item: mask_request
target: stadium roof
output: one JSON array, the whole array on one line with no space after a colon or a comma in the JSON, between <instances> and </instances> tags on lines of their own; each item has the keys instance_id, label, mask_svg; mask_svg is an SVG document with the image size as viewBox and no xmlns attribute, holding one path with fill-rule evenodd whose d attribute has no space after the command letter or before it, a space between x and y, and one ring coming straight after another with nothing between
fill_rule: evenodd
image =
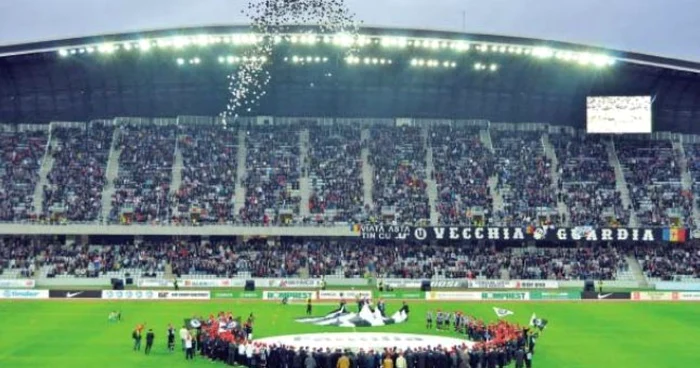
<instances>
[{"instance_id":1,"label":"stadium roof","mask_svg":"<svg viewBox=\"0 0 700 368\"><path fill-rule=\"evenodd\" d=\"M474 119L517 122L545 122L582 128L585 123L585 97L589 95L653 95L655 130L696 133L693 123L700 115L700 63L537 39L405 29L363 28L358 39L345 35L313 34L313 27L291 27L280 37L269 65L273 79L268 88L268 95L250 115L360 117L400 117ZM226 77L242 60L244 50L260 39L243 26L212 26L98 36L0 47L0 121L19 123L65 120L86 120L119 116L166 117L180 115L217 115L225 106L228 94ZM347 49L352 46L360 48L356 57L348 57Z\"/></svg>"}]
</instances>

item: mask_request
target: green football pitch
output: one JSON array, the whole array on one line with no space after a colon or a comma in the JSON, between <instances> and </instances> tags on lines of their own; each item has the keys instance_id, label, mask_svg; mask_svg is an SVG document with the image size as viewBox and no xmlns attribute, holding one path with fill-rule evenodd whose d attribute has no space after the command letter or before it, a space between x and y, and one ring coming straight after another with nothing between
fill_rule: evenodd
<instances>
[{"instance_id":1,"label":"green football pitch","mask_svg":"<svg viewBox=\"0 0 700 368\"><path fill-rule=\"evenodd\" d=\"M255 338L287 334L353 331L338 327L322 327L297 323L293 319L303 316L305 307L299 304L285 305L263 301L146 302L70 301L0 301L0 322L3 332L0 336L0 367L17 368L48 368L201 367L218 365L202 358L188 363L181 352L169 353L165 348L165 331L169 322L180 328L185 316L207 315L221 311L233 311L235 315L247 316L251 311L256 315ZM700 303L567 302L491 303L417 302L411 305L412 318L405 324L366 329L361 331L420 333L454 335L450 332L426 331L423 317L427 309L461 310L487 320L496 319L492 307L497 306L515 311L508 319L525 325L533 312L549 320L549 325L538 342L533 366L550 368L635 367L697 367L700 336ZM132 351L130 334L135 325L144 322L157 333L154 348L150 356ZM106 318L111 310L122 310L122 323L109 323ZM335 305L326 304L314 306L314 315L322 315L334 309ZM391 313L399 308L399 304L390 302L386 309Z\"/></svg>"}]
</instances>

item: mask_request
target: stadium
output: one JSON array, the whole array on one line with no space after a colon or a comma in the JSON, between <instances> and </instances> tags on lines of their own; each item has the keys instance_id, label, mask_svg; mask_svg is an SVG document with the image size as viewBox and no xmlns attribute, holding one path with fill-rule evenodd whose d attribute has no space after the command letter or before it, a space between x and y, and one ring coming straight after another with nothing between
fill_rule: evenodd
<instances>
[{"instance_id":1,"label":"stadium","mask_svg":"<svg viewBox=\"0 0 700 368\"><path fill-rule=\"evenodd\" d=\"M537 39L405 29L361 28L357 35L324 33L316 27L293 26L269 39L244 26L218 26L108 35L0 47L0 319L6 331L0 338L0 360L8 367L72 367L77 364L106 367L205 366L241 363L251 366L299 366L310 355L319 367L335 367L342 354L350 354L354 368L407 357L409 367L475 367L518 366L519 339L525 339L537 367L674 367L694 362L700 295L699 203L700 143L694 123L700 114L700 63ZM227 77L249 61L263 65L272 77L258 103L228 118L220 116L232 92ZM232 322L229 313L248 320L251 331L221 327L229 341L202 336L194 362L186 361L178 340L173 352L166 348L166 328ZM132 349L132 330L137 323L155 331L155 345L149 357ZM275 44L270 55L251 55L249 50L262 41ZM432 315L441 309L449 327L432 329ZM523 337L515 338L519 326L532 330ZM364 363L371 348L378 361ZM534 314L550 322L542 330ZM310 318L303 315L307 303L314 307Z\"/></svg>"}]
</instances>

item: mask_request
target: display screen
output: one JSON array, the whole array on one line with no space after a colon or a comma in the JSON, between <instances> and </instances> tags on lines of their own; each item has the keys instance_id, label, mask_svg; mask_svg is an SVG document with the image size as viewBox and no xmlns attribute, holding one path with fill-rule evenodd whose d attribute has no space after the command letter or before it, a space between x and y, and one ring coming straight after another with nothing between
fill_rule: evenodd
<instances>
[{"instance_id":1,"label":"display screen","mask_svg":"<svg viewBox=\"0 0 700 368\"><path fill-rule=\"evenodd\" d=\"M652 109L651 111L652 100L651 96L596 96L592 97L587 97L587 133L613 134L646 133L652 133Z\"/></svg>"}]
</instances>

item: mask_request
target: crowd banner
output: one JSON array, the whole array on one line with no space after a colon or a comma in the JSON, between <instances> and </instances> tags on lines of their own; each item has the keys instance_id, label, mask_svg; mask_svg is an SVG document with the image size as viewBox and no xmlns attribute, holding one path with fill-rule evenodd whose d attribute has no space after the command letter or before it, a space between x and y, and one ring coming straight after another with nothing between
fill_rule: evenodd
<instances>
[{"instance_id":1,"label":"crowd banner","mask_svg":"<svg viewBox=\"0 0 700 368\"><path fill-rule=\"evenodd\" d=\"M160 279L150 279L146 278L144 279L140 279L138 282L138 287L157 288L170 287L174 287L174 280Z\"/></svg>"},{"instance_id":2,"label":"crowd banner","mask_svg":"<svg viewBox=\"0 0 700 368\"><path fill-rule=\"evenodd\" d=\"M49 299L49 291L47 290L11 289L0 289L0 299Z\"/></svg>"},{"instance_id":3,"label":"crowd banner","mask_svg":"<svg viewBox=\"0 0 700 368\"><path fill-rule=\"evenodd\" d=\"M680 282L655 282L655 289L661 291L700 291L700 283Z\"/></svg>"},{"instance_id":4,"label":"crowd banner","mask_svg":"<svg viewBox=\"0 0 700 368\"><path fill-rule=\"evenodd\" d=\"M448 227L441 226L433 227L417 227L398 225L367 225L359 225L360 237L364 239L375 239L388 240L392 239L407 240L417 242L477 240L553 241L606 241L669 242L680 243L685 242L688 235L688 230L684 228L596 228L588 226L565 228L558 228L550 226L534 227Z\"/></svg>"},{"instance_id":5,"label":"crowd banner","mask_svg":"<svg viewBox=\"0 0 700 368\"><path fill-rule=\"evenodd\" d=\"M481 292L481 300L501 300L505 301L512 300L530 300L530 296L529 292Z\"/></svg>"},{"instance_id":6,"label":"crowd banner","mask_svg":"<svg viewBox=\"0 0 700 368\"><path fill-rule=\"evenodd\" d=\"M581 292L581 299L588 300L631 300L631 292L612 292L608 293L590 292Z\"/></svg>"},{"instance_id":7,"label":"crowd banner","mask_svg":"<svg viewBox=\"0 0 700 368\"><path fill-rule=\"evenodd\" d=\"M433 291L425 293L425 300L441 300L464 301L469 301L482 300L482 292L452 291Z\"/></svg>"},{"instance_id":8,"label":"crowd banner","mask_svg":"<svg viewBox=\"0 0 700 368\"><path fill-rule=\"evenodd\" d=\"M49 291L49 298L53 299L57 298L58 299L101 299L102 294L102 290L59 290L53 289Z\"/></svg>"},{"instance_id":9,"label":"crowd banner","mask_svg":"<svg viewBox=\"0 0 700 368\"><path fill-rule=\"evenodd\" d=\"M468 282L470 288L477 289L556 289L560 286L557 281L547 280L471 280Z\"/></svg>"},{"instance_id":10,"label":"crowd banner","mask_svg":"<svg viewBox=\"0 0 700 368\"><path fill-rule=\"evenodd\" d=\"M530 300L581 300L581 293L577 291L548 292L538 291L530 291Z\"/></svg>"},{"instance_id":11,"label":"crowd banner","mask_svg":"<svg viewBox=\"0 0 700 368\"><path fill-rule=\"evenodd\" d=\"M184 288L241 288L245 286L245 279L238 279L218 278L216 279L182 279L179 283L180 286Z\"/></svg>"},{"instance_id":12,"label":"crowd banner","mask_svg":"<svg viewBox=\"0 0 700 368\"><path fill-rule=\"evenodd\" d=\"M393 292L386 292L378 294L378 298L385 299L423 299L425 298L424 294L426 293L419 291L397 291Z\"/></svg>"},{"instance_id":13,"label":"crowd banner","mask_svg":"<svg viewBox=\"0 0 700 368\"><path fill-rule=\"evenodd\" d=\"M322 283L322 279L287 278L289 279L255 279L257 286L273 288L316 288L320 288Z\"/></svg>"},{"instance_id":14,"label":"crowd banner","mask_svg":"<svg viewBox=\"0 0 700 368\"><path fill-rule=\"evenodd\" d=\"M262 292L258 291L245 291L241 292L221 291L212 291L211 298L214 299L260 299L262 296Z\"/></svg>"},{"instance_id":15,"label":"crowd banner","mask_svg":"<svg viewBox=\"0 0 700 368\"><path fill-rule=\"evenodd\" d=\"M631 300L638 301L675 301L679 300L679 296L677 292L671 292L656 291L652 292L631 292Z\"/></svg>"},{"instance_id":16,"label":"crowd banner","mask_svg":"<svg viewBox=\"0 0 700 368\"><path fill-rule=\"evenodd\" d=\"M339 300L343 299L350 300L354 300L358 298L372 298L372 291L368 290L323 290L318 292L318 300Z\"/></svg>"},{"instance_id":17,"label":"crowd banner","mask_svg":"<svg viewBox=\"0 0 700 368\"><path fill-rule=\"evenodd\" d=\"M35 280L27 279L0 279L0 289L19 288L25 289L34 288L36 284Z\"/></svg>"},{"instance_id":18,"label":"crowd banner","mask_svg":"<svg viewBox=\"0 0 700 368\"><path fill-rule=\"evenodd\" d=\"M299 300L316 299L316 291L298 291L262 291L262 300L280 300L284 299L293 300Z\"/></svg>"}]
</instances>

